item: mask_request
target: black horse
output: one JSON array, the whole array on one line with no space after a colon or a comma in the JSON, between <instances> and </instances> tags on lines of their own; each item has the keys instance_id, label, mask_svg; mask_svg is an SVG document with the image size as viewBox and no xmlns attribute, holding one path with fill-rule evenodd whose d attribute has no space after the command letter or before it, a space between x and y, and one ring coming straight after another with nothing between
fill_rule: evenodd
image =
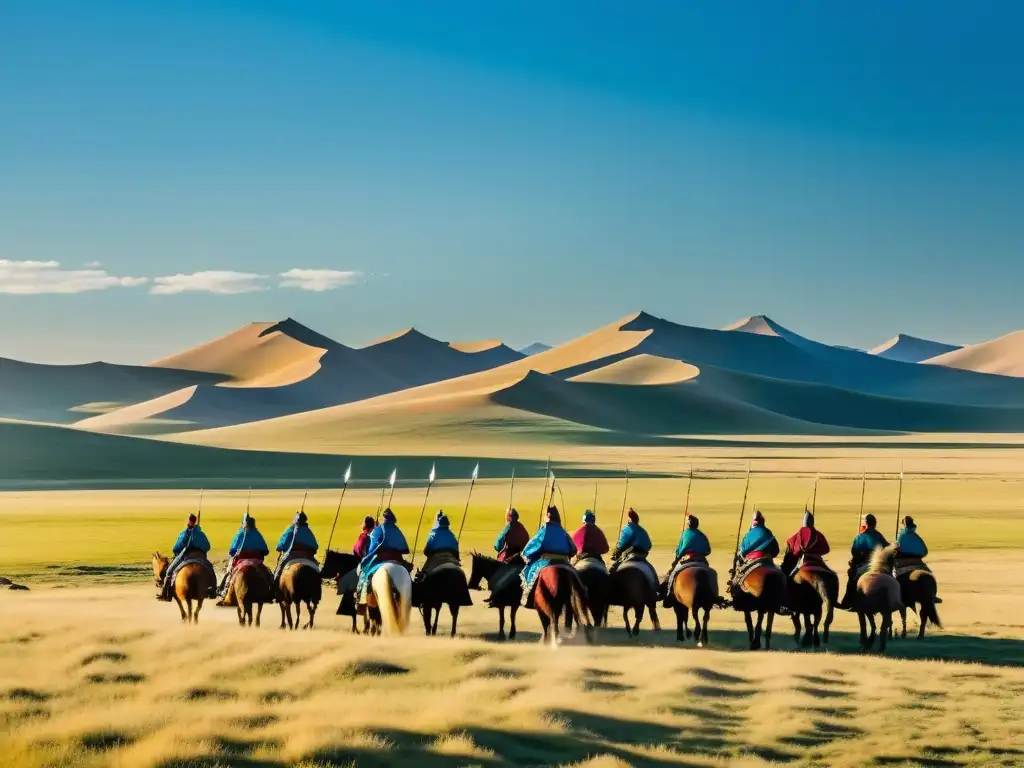
<instances>
[{"instance_id":1,"label":"black horse","mask_svg":"<svg viewBox=\"0 0 1024 768\"><path fill-rule=\"evenodd\" d=\"M413 582L412 603L421 610L427 636L436 635L442 605L448 606L452 618L451 637L456 636L459 611L462 606L470 606L472 603L465 574L454 558L451 564L432 567L430 561Z\"/></svg>"},{"instance_id":2,"label":"black horse","mask_svg":"<svg viewBox=\"0 0 1024 768\"><path fill-rule=\"evenodd\" d=\"M610 577L606 568L602 567L582 567L586 561L586 559L575 564L586 593L585 601L593 620L594 627L606 626L608 609ZM572 630L573 614L570 610L566 613L565 626L567 630Z\"/></svg>"},{"instance_id":3,"label":"black horse","mask_svg":"<svg viewBox=\"0 0 1024 768\"><path fill-rule=\"evenodd\" d=\"M356 575L357 569L361 560L357 555L328 550L325 555L323 564L320 571L321 578L325 580L338 580L338 592L342 597L336 615L352 616L352 632L358 634L357 623L357 613L355 599L355 592L357 579Z\"/></svg>"},{"instance_id":4,"label":"black horse","mask_svg":"<svg viewBox=\"0 0 1024 768\"><path fill-rule=\"evenodd\" d=\"M522 588L519 575L524 564L520 557L508 563L503 563L494 558L473 552L471 572L468 589L481 590L481 580L487 580L491 594L487 601L488 605L499 610L499 636L505 640L505 608L510 608L510 628L508 639L516 639L516 616L522 600Z\"/></svg>"}]
</instances>

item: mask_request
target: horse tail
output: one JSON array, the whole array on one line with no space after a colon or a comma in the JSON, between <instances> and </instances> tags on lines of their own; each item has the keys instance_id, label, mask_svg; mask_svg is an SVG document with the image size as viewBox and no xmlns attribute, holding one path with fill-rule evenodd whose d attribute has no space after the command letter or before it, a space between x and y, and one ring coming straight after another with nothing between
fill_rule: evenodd
<instances>
[{"instance_id":1,"label":"horse tail","mask_svg":"<svg viewBox=\"0 0 1024 768\"><path fill-rule=\"evenodd\" d=\"M407 572L399 566L382 565L372 576L372 587L380 609L382 628L385 634L402 634L407 627L412 599L412 584ZM398 592L398 604L396 605L394 592Z\"/></svg>"},{"instance_id":2,"label":"horse tail","mask_svg":"<svg viewBox=\"0 0 1024 768\"><path fill-rule=\"evenodd\" d=\"M829 584L827 579L820 575L816 575L813 580L813 584L822 602L821 617L828 617L832 612L832 597Z\"/></svg>"},{"instance_id":3,"label":"horse tail","mask_svg":"<svg viewBox=\"0 0 1024 768\"><path fill-rule=\"evenodd\" d=\"M922 619L927 619L940 628L942 628L942 624L938 615L934 602L937 592L937 584L934 576L927 572L917 572L921 575L917 578L918 598L921 607L920 612Z\"/></svg>"},{"instance_id":4,"label":"horse tail","mask_svg":"<svg viewBox=\"0 0 1024 768\"><path fill-rule=\"evenodd\" d=\"M573 614L573 618L577 625L582 625L589 640L591 630L593 626L593 621L587 605L582 584L578 577L569 577L569 587L570 594L569 607Z\"/></svg>"},{"instance_id":5,"label":"horse tail","mask_svg":"<svg viewBox=\"0 0 1024 768\"><path fill-rule=\"evenodd\" d=\"M868 573L887 573L892 571L893 565L898 549L898 544L894 543L885 548L878 547L873 550L868 567Z\"/></svg>"}]
</instances>

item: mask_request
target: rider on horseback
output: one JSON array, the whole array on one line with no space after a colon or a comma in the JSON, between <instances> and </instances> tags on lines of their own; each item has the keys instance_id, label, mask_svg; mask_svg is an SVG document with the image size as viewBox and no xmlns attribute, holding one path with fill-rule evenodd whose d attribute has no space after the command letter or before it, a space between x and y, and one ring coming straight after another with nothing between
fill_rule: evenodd
<instances>
[{"instance_id":1,"label":"rider on horseback","mask_svg":"<svg viewBox=\"0 0 1024 768\"><path fill-rule=\"evenodd\" d=\"M881 532L876 529L877 522L875 516L869 513L865 515L863 523L858 534L853 541L851 548L851 558L849 562L848 577L846 592L837 607L844 610L851 610L860 568L867 565L875 549L888 547L889 543Z\"/></svg>"},{"instance_id":2,"label":"rider on horseback","mask_svg":"<svg viewBox=\"0 0 1024 768\"><path fill-rule=\"evenodd\" d=\"M752 525L742 540L730 581L730 590L742 581L751 567L760 562L769 563L780 553L779 544L771 531L766 527L764 515L759 511L755 510L752 520Z\"/></svg>"},{"instance_id":3,"label":"rider on horseback","mask_svg":"<svg viewBox=\"0 0 1024 768\"><path fill-rule=\"evenodd\" d=\"M370 543L370 537L372 532L376 526L376 522L372 516L366 515L362 523L360 533L352 549L352 553L360 558L364 558L368 551Z\"/></svg>"},{"instance_id":4,"label":"rider on horseback","mask_svg":"<svg viewBox=\"0 0 1024 768\"><path fill-rule=\"evenodd\" d=\"M707 557L711 552L711 545L705 534L699 530L699 518L689 513L686 518L686 527L681 534L675 553L674 559L664 578L660 583L658 593L659 599L666 600L670 583L678 565L682 562L696 561L707 564Z\"/></svg>"},{"instance_id":5,"label":"rider on horseback","mask_svg":"<svg viewBox=\"0 0 1024 768\"><path fill-rule=\"evenodd\" d=\"M613 562L609 572L611 576L624 564L628 562L639 562L644 564L649 572L652 588L656 589L658 582L657 573L647 560L652 546L651 540L647 532L639 523L639 515L634 509L630 508L627 515L628 521L622 530L616 546L611 556Z\"/></svg>"},{"instance_id":6,"label":"rider on horseback","mask_svg":"<svg viewBox=\"0 0 1024 768\"><path fill-rule=\"evenodd\" d=\"M518 559L530 539L527 529L519 521L519 513L513 507L506 512L506 524L494 543L494 549L497 553L497 561L505 563Z\"/></svg>"},{"instance_id":7,"label":"rider on horseback","mask_svg":"<svg viewBox=\"0 0 1024 768\"><path fill-rule=\"evenodd\" d=\"M403 555L408 554L410 550L403 534L397 525L397 518L389 507L384 511L381 524L374 527L370 536L368 549L359 567L359 581L357 585L356 597L358 602L364 594L370 578L376 569L386 562L396 562L408 567L404 560Z\"/></svg>"},{"instance_id":8,"label":"rider on horseback","mask_svg":"<svg viewBox=\"0 0 1024 768\"><path fill-rule=\"evenodd\" d=\"M912 517L908 515L903 518L903 526L898 535L896 541L898 548L894 562L894 574L899 578L901 574L919 568L927 570L927 566L923 563L923 558L927 556L929 550L923 539L917 532L917 527ZM937 595L933 600L937 604L943 602Z\"/></svg>"},{"instance_id":9,"label":"rider on horseback","mask_svg":"<svg viewBox=\"0 0 1024 768\"><path fill-rule=\"evenodd\" d=\"M206 560L206 555L211 549L210 542L199 525L195 514L190 514L185 528L179 534L171 551L175 556L167 568L161 590L157 596L157 600L171 601L170 590L177 572L181 565L189 558Z\"/></svg>"},{"instance_id":10,"label":"rider on horseback","mask_svg":"<svg viewBox=\"0 0 1024 768\"><path fill-rule=\"evenodd\" d=\"M555 562L566 561L577 553L577 547L573 540L561 525L560 514L556 507L548 506L545 524L530 540L522 552L527 564L521 575L523 586L523 605L528 607L537 576L546 567Z\"/></svg>"},{"instance_id":11,"label":"rider on horseback","mask_svg":"<svg viewBox=\"0 0 1024 768\"><path fill-rule=\"evenodd\" d=\"M269 553L269 549L261 533L256 527L256 520L247 513L244 515L242 525L233 539L228 552L231 562L218 588L218 594L224 597L236 569L239 563L246 560L257 561L262 564L265 558ZM223 605L225 601L221 600L217 605Z\"/></svg>"},{"instance_id":12,"label":"rider on horseback","mask_svg":"<svg viewBox=\"0 0 1024 768\"><path fill-rule=\"evenodd\" d=\"M301 558L314 559L318 549L318 543L312 531L309 527L307 516L303 511L297 512L292 524L282 533L275 550L281 555L274 573L274 581L277 582L284 568L290 561Z\"/></svg>"},{"instance_id":13,"label":"rider on horseback","mask_svg":"<svg viewBox=\"0 0 1024 768\"><path fill-rule=\"evenodd\" d=\"M786 574L792 576L801 568L807 565L828 569L822 557L830 552L830 547L825 537L814 526L814 517L812 512L805 510L802 526L796 533L787 540L787 549L783 560L782 569Z\"/></svg>"},{"instance_id":14,"label":"rider on horseback","mask_svg":"<svg viewBox=\"0 0 1024 768\"><path fill-rule=\"evenodd\" d=\"M440 509L436 516L434 525L430 531L423 552L427 559L425 564L417 573L416 580L421 582L434 564L445 561L458 563L459 559L459 544L457 539L450 529L450 520Z\"/></svg>"},{"instance_id":15,"label":"rider on horseback","mask_svg":"<svg viewBox=\"0 0 1024 768\"><path fill-rule=\"evenodd\" d=\"M592 558L603 562L602 555L609 553L609 545L604 533L596 524L596 514L590 510L586 510L583 517L583 524L573 535L573 541L578 551L577 560Z\"/></svg>"},{"instance_id":16,"label":"rider on horseback","mask_svg":"<svg viewBox=\"0 0 1024 768\"><path fill-rule=\"evenodd\" d=\"M337 594L343 597L339 613L346 615L354 615L355 606L353 601L359 578L358 568L354 568L343 575L339 575L337 581ZM370 544L371 532L375 529L376 525L374 517L367 514L362 522L360 533L353 546L352 553L361 560L366 557Z\"/></svg>"}]
</instances>

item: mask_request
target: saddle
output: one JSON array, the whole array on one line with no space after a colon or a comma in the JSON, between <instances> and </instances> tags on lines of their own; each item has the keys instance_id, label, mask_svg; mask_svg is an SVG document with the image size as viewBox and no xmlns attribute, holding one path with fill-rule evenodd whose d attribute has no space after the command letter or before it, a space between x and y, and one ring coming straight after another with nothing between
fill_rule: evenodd
<instances>
[{"instance_id":1,"label":"saddle","mask_svg":"<svg viewBox=\"0 0 1024 768\"><path fill-rule=\"evenodd\" d=\"M760 567L767 567L773 569L782 573L781 569L774 562L771 558L764 557L752 560L744 561L736 568L735 573L731 582L731 586L743 589L743 584L746 578L755 570Z\"/></svg>"},{"instance_id":2,"label":"saddle","mask_svg":"<svg viewBox=\"0 0 1024 768\"><path fill-rule=\"evenodd\" d=\"M922 558L916 557L897 557L894 563L894 576L898 578L920 570L930 572L930 568L925 563Z\"/></svg>"},{"instance_id":3,"label":"saddle","mask_svg":"<svg viewBox=\"0 0 1024 768\"><path fill-rule=\"evenodd\" d=\"M823 562L819 557L813 556L809 558L807 555L801 555L798 559L790 575L795 578L801 571L809 571L828 575L836 573Z\"/></svg>"},{"instance_id":4,"label":"saddle","mask_svg":"<svg viewBox=\"0 0 1024 768\"><path fill-rule=\"evenodd\" d=\"M274 585L273 578L273 574L261 559L244 559L236 562L232 571L229 584L223 602L223 606L233 607L237 605L234 584L239 577L245 570L255 569L264 579L268 588L272 590Z\"/></svg>"},{"instance_id":5,"label":"saddle","mask_svg":"<svg viewBox=\"0 0 1024 768\"><path fill-rule=\"evenodd\" d=\"M599 571L607 574L607 568L603 560L600 556L592 555L578 557L574 562L574 567L578 572L593 571Z\"/></svg>"},{"instance_id":6,"label":"saddle","mask_svg":"<svg viewBox=\"0 0 1024 768\"><path fill-rule=\"evenodd\" d=\"M450 552L440 552L429 557L417 573L415 580L420 582L437 572L445 570L462 570L460 557Z\"/></svg>"},{"instance_id":7,"label":"saddle","mask_svg":"<svg viewBox=\"0 0 1024 768\"><path fill-rule=\"evenodd\" d=\"M617 571L620 572L632 569L638 570L648 578L653 589L657 591L659 586L657 573L654 568L646 558L646 555L632 554L632 553L625 556L618 566Z\"/></svg>"}]
</instances>

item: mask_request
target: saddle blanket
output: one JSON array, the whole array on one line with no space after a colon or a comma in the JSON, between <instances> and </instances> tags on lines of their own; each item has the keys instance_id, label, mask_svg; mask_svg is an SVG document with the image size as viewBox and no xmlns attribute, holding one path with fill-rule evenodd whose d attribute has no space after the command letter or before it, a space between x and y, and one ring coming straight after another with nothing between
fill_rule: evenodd
<instances>
[{"instance_id":1,"label":"saddle blanket","mask_svg":"<svg viewBox=\"0 0 1024 768\"><path fill-rule=\"evenodd\" d=\"M744 561L737 569L731 584L737 586L743 589L743 584L747 577L755 570L760 567L767 567L779 571L781 574L781 569L769 558L761 558L756 560Z\"/></svg>"},{"instance_id":2,"label":"saddle blanket","mask_svg":"<svg viewBox=\"0 0 1024 768\"><path fill-rule=\"evenodd\" d=\"M653 566L646 560L634 559L636 560L628 560L622 563L617 570L621 572L632 569L640 570L648 579L653 589L658 591L658 576Z\"/></svg>"},{"instance_id":3,"label":"saddle blanket","mask_svg":"<svg viewBox=\"0 0 1024 768\"><path fill-rule=\"evenodd\" d=\"M806 563L798 565L793 575L795 577L801 572L807 571L808 572L825 575L835 575L835 572L826 566L819 564Z\"/></svg>"},{"instance_id":4,"label":"saddle blanket","mask_svg":"<svg viewBox=\"0 0 1024 768\"><path fill-rule=\"evenodd\" d=\"M599 571L607 574L607 568L603 560L599 557L587 557L576 561L575 566L576 570L580 572L589 571Z\"/></svg>"},{"instance_id":5,"label":"saddle blanket","mask_svg":"<svg viewBox=\"0 0 1024 768\"><path fill-rule=\"evenodd\" d=\"M175 566L174 567L174 573L175 575L185 566L193 564L197 564L206 567L212 572L214 572L214 567L207 557L192 556L185 559Z\"/></svg>"},{"instance_id":6,"label":"saddle blanket","mask_svg":"<svg viewBox=\"0 0 1024 768\"><path fill-rule=\"evenodd\" d=\"M916 558L898 558L894 565L894 575L898 578L918 570L930 572L930 568L925 564L923 560Z\"/></svg>"},{"instance_id":7,"label":"saddle blanket","mask_svg":"<svg viewBox=\"0 0 1024 768\"><path fill-rule=\"evenodd\" d=\"M295 558L285 561L282 566L282 573L287 569L297 565L307 566L319 571L320 566L316 560L312 558L304 558Z\"/></svg>"},{"instance_id":8,"label":"saddle blanket","mask_svg":"<svg viewBox=\"0 0 1024 768\"><path fill-rule=\"evenodd\" d=\"M462 570L460 558L454 554L448 553L440 553L429 557L416 576L416 580L420 581L424 579L428 576L438 571L445 570Z\"/></svg>"}]
</instances>

